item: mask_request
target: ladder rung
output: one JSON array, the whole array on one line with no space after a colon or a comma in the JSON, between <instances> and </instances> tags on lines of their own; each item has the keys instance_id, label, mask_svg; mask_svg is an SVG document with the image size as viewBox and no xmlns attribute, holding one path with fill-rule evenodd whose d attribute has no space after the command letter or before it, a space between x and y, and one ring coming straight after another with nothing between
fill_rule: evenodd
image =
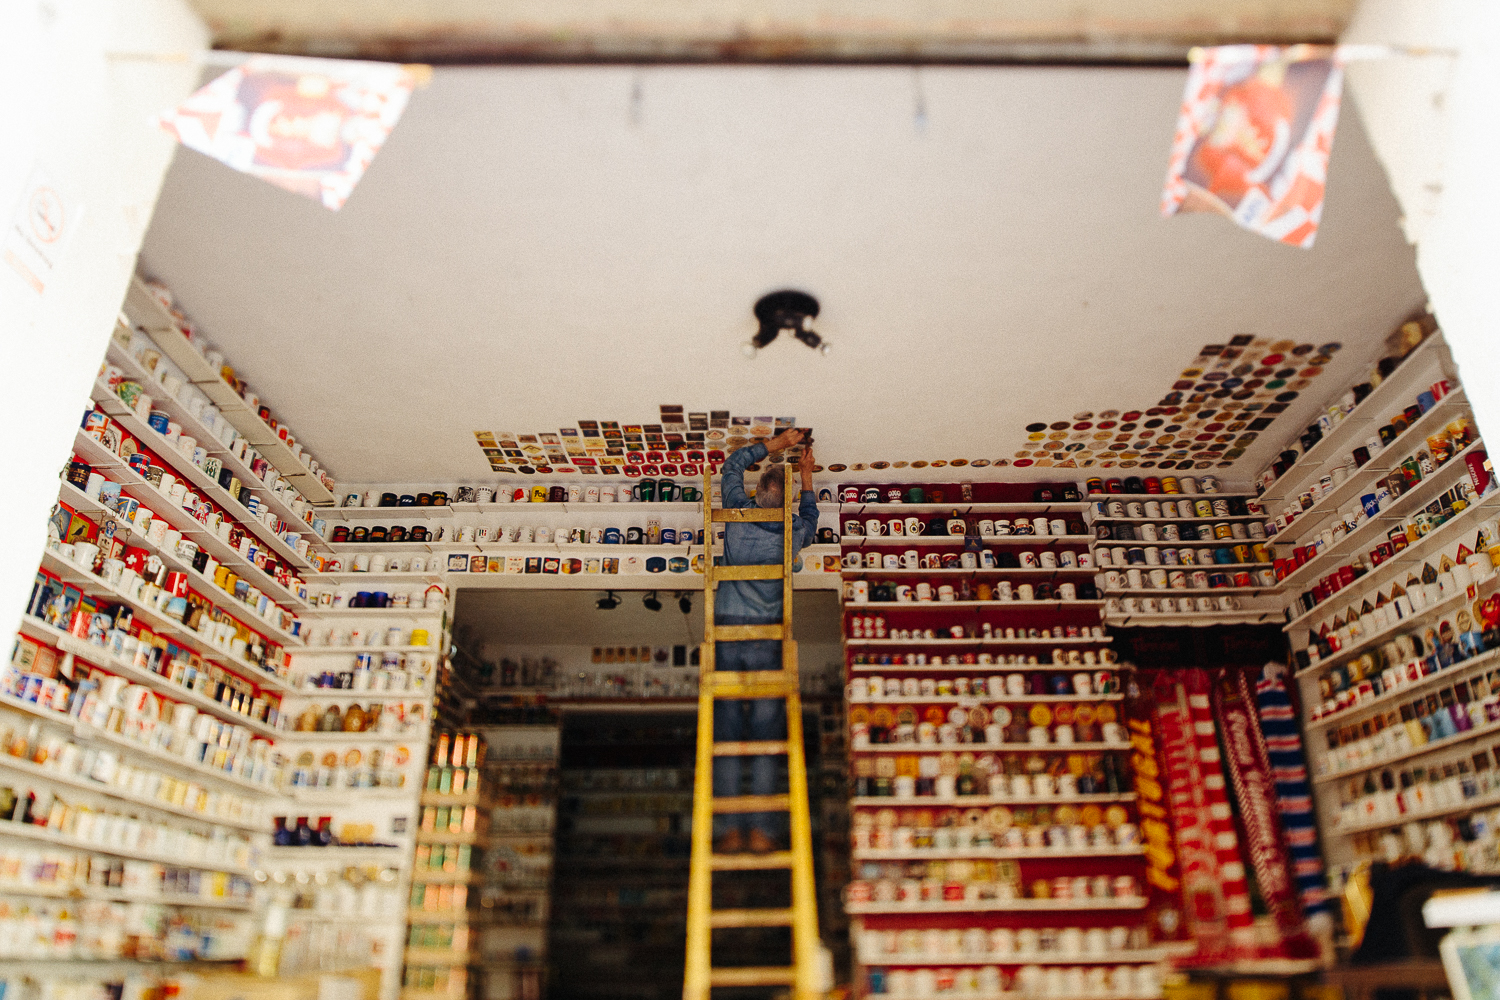
<instances>
[{"instance_id":1,"label":"ladder rung","mask_svg":"<svg viewBox=\"0 0 1500 1000\"><path fill-rule=\"evenodd\" d=\"M783 568L781 564L755 564L749 565L715 566L712 572L713 577L719 581L734 580L780 580L783 576Z\"/></svg>"},{"instance_id":2,"label":"ladder rung","mask_svg":"<svg viewBox=\"0 0 1500 1000\"><path fill-rule=\"evenodd\" d=\"M771 624L769 625L717 625L713 627L711 638L716 642L725 642L768 639L783 640L783 624Z\"/></svg>"},{"instance_id":3,"label":"ladder rung","mask_svg":"<svg viewBox=\"0 0 1500 1000\"><path fill-rule=\"evenodd\" d=\"M739 796L717 797L712 800L713 809L715 813L784 812L790 809L790 796L786 794L759 796Z\"/></svg>"},{"instance_id":4,"label":"ladder rung","mask_svg":"<svg viewBox=\"0 0 1500 1000\"><path fill-rule=\"evenodd\" d=\"M795 981L795 969L791 967L776 967L752 966L748 967L714 968L710 972L710 982L712 986L727 986L792 985Z\"/></svg>"},{"instance_id":5,"label":"ladder rung","mask_svg":"<svg viewBox=\"0 0 1500 1000\"><path fill-rule=\"evenodd\" d=\"M794 861L791 851L777 851L761 855L749 854L711 855L711 867L715 870L757 870L790 869Z\"/></svg>"},{"instance_id":6,"label":"ladder rung","mask_svg":"<svg viewBox=\"0 0 1500 1000\"><path fill-rule=\"evenodd\" d=\"M784 755L789 753L789 745L787 741L742 741L738 742L716 742L713 747L714 756L753 756Z\"/></svg>"},{"instance_id":7,"label":"ladder rung","mask_svg":"<svg viewBox=\"0 0 1500 1000\"><path fill-rule=\"evenodd\" d=\"M797 676L783 669L759 671L733 671L723 670L713 671L708 674L712 688L743 687L759 687L784 686L795 687L798 682Z\"/></svg>"},{"instance_id":8,"label":"ladder rung","mask_svg":"<svg viewBox=\"0 0 1500 1000\"><path fill-rule=\"evenodd\" d=\"M792 925L793 909L786 909L733 909L713 911L710 916L710 926L718 928L761 927L784 926Z\"/></svg>"},{"instance_id":9,"label":"ladder rung","mask_svg":"<svg viewBox=\"0 0 1500 1000\"><path fill-rule=\"evenodd\" d=\"M784 520L784 511L777 508L757 508L725 508L713 509L711 516L713 522L780 522Z\"/></svg>"}]
</instances>

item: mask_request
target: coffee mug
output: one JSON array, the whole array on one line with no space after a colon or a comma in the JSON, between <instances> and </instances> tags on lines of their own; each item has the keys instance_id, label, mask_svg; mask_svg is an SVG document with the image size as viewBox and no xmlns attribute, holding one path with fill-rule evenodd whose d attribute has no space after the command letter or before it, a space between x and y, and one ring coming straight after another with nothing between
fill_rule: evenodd
<instances>
[{"instance_id":1,"label":"coffee mug","mask_svg":"<svg viewBox=\"0 0 1500 1000\"><path fill-rule=\"evenodd\" d=\"M870 518L865 521L865 535L872 537L877 537L884 534L884 522L877 518Z\"/></svg>"}]
</instances>

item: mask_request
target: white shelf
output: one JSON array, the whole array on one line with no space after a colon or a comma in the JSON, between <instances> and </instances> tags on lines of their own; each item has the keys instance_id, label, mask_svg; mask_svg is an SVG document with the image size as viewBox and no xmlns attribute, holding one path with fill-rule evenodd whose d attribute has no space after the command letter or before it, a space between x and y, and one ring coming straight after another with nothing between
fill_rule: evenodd
<instances>
[{"instance_id":1,"label":"white shelf","mask_svg":"<svg viewBox=\"0 0 1500 1000\"><path fill-rule=\"evenodd\" d=\"M1321 670L1348 659L1380 644L1388 638L1414 630L1468 604L1467 591L1460 591L1368 635L1361 636L1357 641L1345 646L1329 657L1320 660L1297 672L1296 676L1300 677L1315 670ZM1481 595L1494 592L1500 581L1500 573L1489 580L1477 585L1477 592Z\"/></svg>"},{"instance_id":2,"label":"white shelf","mask_svg":"<svg viewBox=\"0 0 1500 1000\"><path fill-rule=\"evenodd\" d=\"M1124 588L1101 591L1108 597L1141 595L1145 596L1194 597L1228 595L1240 595L1261 596L1280 593L1281 588L1276 586L1231 586L1216 588L1175 588L1171 587L1155 588L1150 587L1132 588Z\"/></svg>"},{"instance_id":3,"label":"white shelf","mask_svg":"<svg viewBox=\"0 0 1500 1000\"><path fill-rule=\"evenodd\" d=\"M991 900L900 903L846 903L845 912L852 915L864 914L947 913L995 912L1074 911L1138 910L1146 907L1145 897L1134 898L1038 899Z\"/></svg>"},{"instance_id":4,"label":"white shelf","mask_svg":"<svg viewBox=\"0 0 1500 1000\"><path fill-rule=\"evenodd\" d=\"M1424 562L1431 560L1448 545L1466 541L1464 529L1477 529L1477 521L1500 510L1500 491L1484 497L1476 504L1463 510L1396 554L1309 610L1301 613L1287 625L1287 631L1303 626L1305 622L1331 614L1328 607L1338 604L1341 595L1348 602L1348 592L1354 588L1379 589L1397 577L1403 578ZM1363 549L1363 545L1355 546L1350 540L1356 539L1367 526L1384 523L1378 520L1366 523L1328 551L1311 560L1280 583L1292 596L1301 585L1312 586L1321 572L1336 568L1342 558L1351 558L1354 549ZM1371 535L1365 541L1372 546L1385 539L1385 535ZM1301 580L1305 570L1317 570Z\"/></svg>"},{"instance_id":5,"label":"white shelf","mask_svg":"<svg viewBox=\"0 0 1500 1000\"><path fill-rule=\"evenodd\" d=\"M446 574L444 570L429 572L391 572L381 573L346 571L327 573L316 573L311 577L312 581L319 583L355 583L367 580L392 581L399 583L442 583ZM315 606L315 610L322 610Z\"/></svg>"},{"instance_id":6,"label":"white shelf","mask_svg":"<svg viewBox=\"0 0 1500 1000\"><path fill-rule=\"evenodd\" d=\"M1153 500L1158 501L1169 500L1173 501L1224 498L1254 499L1258 495L1252 492L1221 492L1210 493L1201 492L1187 493L1183 492L1169 493L1091 493L1086 495L1086 500L1091 506L1100 502L1119 501L1142 501Z\"/></svg>"},{"instance_id":7,"label":"white shelf","mask_svg":"<svg viewBox=\"0 0 1500 1000\"><path fill-rule=\"evenodd\" d=\"M1255 624L1280 623L1285 617L1280 609L1257 610L1251 609L1224 611L1159 614L1144 613L1113 615L1106 613L1105 621L1115 627L1170 626L1190 626L1224 624Z\"/></svg>"},{"instance_id":8,"label":"white shelf","mask_svg":"<svg viewBox=\"0 0 1500 1000\"><path fill-rule=\"evenodd\" d=\"M134 498L153 513L154 517L163 520L212 556L220 563L268 594L283 593L288 594L288 603L304 604L267 574L241 555L224 540L171 501L142 476L93 438L81 432L75 434L74 451L96 470L107 469L113 473L112 479L120 484L122 494ZM310 571L311 564L296 556L287 562L302 572Z\"/></svg>"},{"instance_id":9,"label":"white shelf","mask_svg":"<svg viewBox=\"0 0 1500 1000\"><path fill-rule=\"evenodd\" d=\"M944 849L904 850L857 849L852 852L852 859L875 861L985 859L1008 859L1012 860L1120 857L1134 857L1144 854L1144 846L1136 845L1131 847L1071 848L1027 848L979 847Z\"/></svg>"},{"instance_id":10,"label":"white shelf","mask_svg":"<svg viewBox=\"0 0 1500 1000\"><path fill-rule=\"evenodd\" d=\"M657 573L640 572L613 574L514 574L509 573L451 574L447 577L450 589L478 590L485 589L631 591L674 590L702 592L704 581L703 574L690 572L678 573L667 572ZM794 590L841 590L840 574L820 571L805 571L794 575Z\"/></svg>"},{"instance_id":11,"label":"white shelf","mask_svg":"<svg viewBox=\"0 0 1500 1000\"><path fill-rule=\"evenodd\" d=\"M1472 668L1476 666L1489 667L1500 657L1500 650L1490 650L1468 659L1439 670L1416 681L1403 684L1366 701L1357 703L1319 718L1308 718L1303 727L1309 732L1360 717L1367 711L1377 709L1394 701L1403 700L1429 687L1444 683L1450 684L1472 677Z\"/></svg>"},{"instance_id":12,"label":"white shelf","mask_svg":"<svg viewBox=\"0 0 1500 1000\"><path fill-rule=\"evenodd\" d=\"M1022 513L1037 515L1052 513L1086 513L1091 505L1086 501L980 502L956 500L952 502L892 503L887 502L867 503L856 502L840 504L842 515L867 515L905 513L914 514L949 514L956 510L958 515Z\"/></svg>"},{"instance_id":13,"label":"white shelf","mask_svg":"<svg viewBox=\"0 0 1500 1000\"><path fill-rule=\"evenodd\" d=\"M1041 796L1005 796L975 795L944 797L930 796L916 796L905 798L879 796L869 797L852 796L849 803L854 807L882 808L888 806L910 807L928 805L961 807L968 806L1025 806L1131 802L1137 799L1136 793L1094 793L1088 794ZM1047 856L1067 856L1083 849L1049 849Z\"/></svg>"},{"instance_id":14,"label":"white shelf","mask_svg":"<svg viewBox=\"0 0 1500 1000\"><path fill-rule=\"evenodd\" d=\"M177 621L113 588L103 579L86 572L49 551L43 551L41 567L62 581L92 596L101 596L130 606L135 619L150 627L152 631L200 655L206 660L233 670L254 683L277 690L284 684L278 677L221 649Z\"/></svg>"},{"instance_id":15,"label":"white shelf","mask_svg":"<svg viewBox=\"0 0 1500 1000\"><path fill-rule=\"evenodd\" d=\"M0 821L0 837L9 837L45 843L81 851L128 859L145 861L211 872L222 872L248 877L253 870L226 862L204 861L183 858L169 853L132 850L93 842L63 835L46 827L20 823Z\"/></svg>"},{"instance_id":16,"label":"white shelf","mask_svg":"<svg viewBox=\"0 0 1500 1000\"><path fill-rule=\"evenodd\" d=\"M1361 763L1355 766L1313 775L1313 783L1324 783L1344 779L1370 771L1384 769L1399 763L1445 750L1464 743L1500 732L1500 720L1432 741L1404 752ZM1334 756L1338 751L1331 749L1324 759Z\"/></svg>"},{"instance_id":17,"label":"white shelf","mask_svg":"<svg viewBox=\"0 0 1500 1000\"><path fill-rule=\"evenodd\" d=\"M219 601L226 610L243 609L260 631L266 631L288 646L300 644L301 639L257 616L248 606L221 588L209 577L193 568L190 562L182 560L174 553L154 544L116 513L64 480L59 487L59 500L77 513L115 520L127 533L124 539L130 544L154 553L174 570L188 574L197 589ZM242 569L256 576L244 575L245 580L252 583L273 599L289 605L293 613L310 607L309 602L249 563L245 562L240 566L227 564L239 577Z\"/></svg>"},{"instance_id":18,"label":"white shelf","mask_svg":"<svg viewBox=\"0 0 1500 1000\"><path fill-rule=\"evenodd\" d=\"M1254 515L1190 516L1166 515L1133 517L1125 516L1097 516L1093 519L1092 524L1112 523L1135 524L1152 523L1156 524L1173 523L1190 523L1203 525L1215 523L1263 521L1267 520L1267 516L1263 513Z\"/></svg>"},{"instance_id":19,"label":"white shelf","mask_svg":"<svg viewBox=\"0 0 1500 1000\"><path fill-rule=\"evenodd\" d=\"M848 610L873 609L880 611L893 608L903 610L928 610L958 607L965 608L1005 609L1010 608L1050 608L1067 607L1096 608L1102 606L1103 600L1049 600L934 601L849 603L844 606Z\"/></svg>"},{"instance_id":20,"label":"white shelf","mask_svg":"<svg viewBox=\"0 0 1500 1000\"><path fill-rule=\"evenodd\" d=\"M965 954L956 956L868 955L862 952L857 952L859 964L866 966L893 967L898 968L940 966L944 967L1033 965L1062 967L1090 964L1147 964L1165 961L1166 951L1158 949L1131 950L1127 949L1097 954L1082 952L1069 955L1056 950L1031 952L989 953L982 955ZM1120 1000L1122 995L1110 992L1101 995L1099 1000ZM1019 998L1025 995L1017 990L1008 995Z\"/></svg>"},{"instance_id":21,"label":"white shelf","mask_svg":"<svg viewBox=\"0 0 1500 1000\"><path fill-rule=\"evenodd\" d=\"M82 885L32 884L0 882L0 895L11 894L44 898L71 899L90 899L108 901L154 903L186 908L219 909L250 911L254 907L253 900L144 893L131 893ZM192 867L178 863L176 867Z\"/></svg>"},{"instance_id":22,"label":"white shelf","mask_svg":"<svg viewBox=\"0 0 1500 1000\"><path fill-rule=\"evenodd\" d=\"M975 706L989 704L1080 702L1086 703L1120 701L1125 697L1122 693L1107 694L1025 695L923 695L870 698L849 701L849 705L874 706L896 704L950 704Z\"/></svg>"},{"instance_id":23,"label":"white shelf","mask_svg":"<svg viewBox=\"0 0 1500 1000\"><path fill-rule=\"evenodd\" d=\"M383 691L309 687L295 689L287 693L285 697L308 701L332 701L358 703L367 702L420 702L427 703L431 698L431 690L396 690ZM277 736L284 737L293 731L280 731Z\"/></svg>"},{"instance_id":24,"label":"white shelf","mask_svg":"<svg viewBox=\"0 0 1500 1000\"><path fill-rule=\"evenodd\" d=\"M1093 538L1093 547L1126 548L1138 547L1147 548L1182 548L1186 547L1213 548L1228 548L1239 545L1268 544L1275 540L1275 535L1265 538L1237 538L1215 539L1177 540L1158 539L1150 541L1133 539ZM1178 567L1190 570L1199 569L1212 570L1218 567L1231 568L1252 565L1245 563L1210 563ZM1136 568L1148 569L1162 567L1144 565L1133 567L1129 566L1099 565L1097 569L1102 570Z\"/></svg>"},{"instance_id":25,"label":"white shelf","mask_svg":"<svg viewBox=\"0 0 1500 1000\"><path fill-rule=\"evenodd\" d=\"M987 638L980 637L959 639L949 638L895 639L848 639L844 642L851 647L889 648L893 647L928 646L951 647L996 646L1081 645L1105 644L1113 641L1111 636L1093 637L1060 637L1043 636L1034 638ZM995 666L980 664L950 664L946 666ZM1077 669L1083 665L1077 664L1056 665ZM863 605L852 605L845 608L864 607Z\"/></svg>"},{"instance_id":26,"label":"white shelf","mask_svg":"<svg viewBox=\"0 0 1500 1000\"><path fill-rule=\"evenodd\" d=\"M172 682L165 677L110 656L106 647L92 645L69 634L53 628L35 619L23 618L22 631L38 639L41 632L61 650L94 665L145 686L173 700L193 705L219 719L244 727L269 738L277 738L282 732L275 727L230 710L208 696Z\"/></svg>"},{"instance_id":27,"label":"white shelf","mask_svg":"<svg viewBox=\"0 0 1500 1000\"><path fill-rule=\"evenodd\" d=\"M138 277L133 277L126 294L125 309L133 323L141 326L167 357L218 406L228 421L313 504L333 504L335 495L308 466L259 417L183 335L175 320Z\"/></svg>"},{"instance_id":28,"label":"white shelf","mask_svg":"<svg viewBox=\"0 0 1500 1000\"><path fill-rule=\"evenodd\" d=\"M30 776L34 780L70 787L165 814L188 819L205 825L237 829L257 833L264 833L267 820L238 820L218 817L168 804L143 796L138 796L113 785L108 785L75 775L66 775L56 769L35 764L27 760L0 754L0 767Z\"/></svg>"},{"instance_id":29,"label":"white shelf","mask_svg":"<svg viewBox=\"0 0 1500 1000\"><path fill-rule=\"evenodd\" d=\"M1415 402L1417 396L1431 386L1414 382L1415 372L1432 372L1435 368L1440 376L1449 373L1442 355L1433 347L1444 340L1442 333L1433 333L1404 357L1395 371L1378 385L1347 416L1274 482L1262 497L1267 506L1300 493L1303 486L1320 478L1329 460L1350 453L1364 442L1356 439L1355 431L1365 437L1388 418L1399 403L1401 409Z\"/></svg>"},{"instance_id":30,"label":"white shelf","mask_svg":"<svg viewBox=\"0 0 1500 1000\"><path fill-rule=\"evenodd\" d=\"M193 779L209 781L235 790L253 792L265 795L274 791L269 785L249 781L225 771L219 771L105 730L98 729L69 715L6 695L0 694L0 705L21 711L71 729L77 738L113 744Z\"/></svg>"},{"instance_id":31,"label":"white shelf","mask_svg":"<svg viewBox=\"0 0 1500 1000\"><path fill-rule=\"evenodd\" d=\"M1404 459L1425 448L1427 434L1440 429L1462 410L1467 410L1467 399L1461 389L1448 395L1419 419L1407 427L1396 440L1317 501L1312 508L1301 511L1291 522L1284 533L1306 537L1309 528L1316 531L1320 525L1356 500L1359 496L1375 487L1376 481L1400 466ZM1453 457L1458 458L1475 444L1471 444ZM1440 469L1451 466L1454 459L1450 458Z\"/></svg>"},{"instance_id":32,"label":"white shelf","mask_svg":"<svg viewBox=\"0 0 1500 1000\"><path fill-rule=\"evenodd\" d=\"M429 738L429 731L424 727L419 730L400 734L395 734L372 731L350 732L314 732L284 731L278 734L278 745L336 744L341 746L346 745L375 743L398 744L420 744L425 746Z\"/></svg>"},{"instance_id":33,"label":"white shelf","mask_svg":"<svg viewBox=\"0 0 1500 1000\"><path fill-rule=\"evenodd\" d=\"M1018 567L1000 568L996 567L967 569L963 568L933 569L886 569L874 567L845 567L840 570L843 575L854 578L864 575L877 575L916 576L929 574L934 575L972 575L976 574L1036 577L1071 576L1093 576L1101 571L1094 567L1082 567L1028 568ZM933 601L925 602L900 602L906 604L955 603ZM970 602L985 604L1001 602Z\"/></svg>"},{"instance_id":34,"label":"white shelf","mask_svg":"<svg viewBox=\"0 0 1500 1000\"><path fill-rule=\"evenodd\" d=\"M403 652L431 653L436 654L441 650L431 646L398 645L378 646L363 645L359 646L305 646L289 651L296 656L317 655L328 654L354 655L364 653ZM297 693L303 693L308 689L292 688Z\"/></svg>"},{"instance_id":35,"label":"white shelf","mask_svg":"<svg viewBox=\"0 0 1500 1000\"><path fill-rule=\"evenodd\" d=\"M107 361L119 367L126 377L140 382L152 399L152 408L165 412L171 420L179 424L184 435L193 437L209 456L218 458L244 486L249 487L288 528L306 536L311 542L322 543L322 539L311 526L308 517L298 514L287 500L259 477L197 417L175 398L165 395L165 388L157 377L146 369L116 340L112 338L106 355ZM102 403L108 401L119 406L126 413L133 414L109 387L96 381L94 398ZM185 458L146 424L142 424L145 429L160 438L162 451Z\"/></svg>"},{"instance_id":36,"label":"white shelf","mask_svg":"<svg viewBox=\"0 0 1500 1000\"><path fill-rule=\"evenodd\" d=\"M1456 805L1439 807L1418 812L1403 814L1395 818L1376 820L1364 823L1347 825L1333 824L1331 831L1335 836L1348 836L1403 826L1408 823L1426 821L1450 816L1467 814L1475 811L1500 805L1500 792L1493 791L1488 794L1474 797Z\"/></svg>"},{"instance_id":37,"label":"white shelf","mask_svg":"<svg viewBox=\"0 0 1500 1000\"><path fill-rule=\"evenodd\" d=\"M138 418L106 387L96 382L94 392L96 401L103 397L100 406L125 430L142 442L160 457L167 458L174 478L189 485L230 514L241 527L253 533L259 543L275 551L282 560L303 570L311 569L311 563L301 556L267 524L260 520L241 502L178 452L164 437ZM111 412L111 398L117 406L118 412ZM304 524L299 519L288 525Z\"/></svg>"},{"instance_id":38,"label":"white shelf","mask_svg":"<svg viewBox=\"0 0 1500 1000\"><path fill-rule=\"evenodd\" d=\"M1129 750L1133 744L1127 741L1115 743L1078 741L1070 744L1051 742L1043 744L1017 741L1000 743L911 743L852 746L848 749L851 754L866 753L901 753L955 751L1014 753L1027 752L1040 752L1046 750L1076 752Z\"/></svg>"},{"instance_id":39,"label":"white shelf","mask_svg":"<svg viewBox=\"0 0 1500 1000\"><path fill-rule=\"evenodd\" d=\"M931 546L963 546L971 539L983 546L1024 546L1028 545L1046 546L1052 543L1077 544L1087 544L1095 540L1093 535L1013 535L957 536L953 535L933 536L885 536L842 536L841 543L847 547L882 546L914 547ZM994 572L994 570L982 570L982 572ZM976 570L964 570L971 573Z\"/></svg>"}]
</instances>

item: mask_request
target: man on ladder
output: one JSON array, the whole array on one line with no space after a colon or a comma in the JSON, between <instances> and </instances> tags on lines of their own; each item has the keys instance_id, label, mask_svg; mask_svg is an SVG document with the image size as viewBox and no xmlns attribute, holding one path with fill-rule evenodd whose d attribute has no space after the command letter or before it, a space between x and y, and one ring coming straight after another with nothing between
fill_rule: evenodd
<instances>
[{"instance_id":1,"label":"man on ladder","mask_svg":"<svg viewBox=\"0 0 1500 1000\"><path fill-rule=\"evenodd\" d=\"M792 428L762 444L754 444L732 453L722 467L722 508L782 509L785 502L783 468L773 464L761 474L754 499L749 498L742 479L748 466L800 442L804 432ZM715 625L768 625L783 621L782 580L725 581L719 585L714 606ZM788 723L782 698L716 701L714 716L716 740L723 742L782 740ZM768 853L777 848L787 835L779 813L718 814L714 820L715 854ZM731 566L781 564L784 547L782 525L777 522L726 523L723 564ZM777 640L749 640L717 644L716 671L761 671L781 668L783 646ZM802 489L794 522L792 558L817 535L818 512L812 479L813 457L809 446L798 463ZM713 767L713 787L716 798L740 795L741 757L716 756ZM749 795L772 795L776 757L763 755L748 758L751 775Z\"/></svg>"},{"instance_id":2,"label":"man on ladder","mask_svg":"<svg viewBox=\"0 0 1500 1000\"><path fill-rule=\"evenodd\" d=\"M791 470L774 465L762 475L754 501L746 493L742 479L749 465L803 441L804 431L793 429L732 454L722 468L722 509L713 509L709 477L705 474L705 527L710 543L717 524L724 524L723 564L705 566L705 632L701 673L683 1000L709 1000L712 986L791 986L794 1000L816 1000L822 980L796 651L792 637L792 573L796 553L815 537L818 514L811 476L814 462L809 439L798 466L802 489L795 513L787 495ZM778 927L791 929L791 966L712 966L712 928ZM713 872L775 869L790 871L791 905L786 908L714 909L712 902ZM787 758L788 791L774 793L777 755ZM741 761L750 761L751 793L740 794ZM781 814L788 816L789 847L781 847Z\"/></svg>"}]
</instances>

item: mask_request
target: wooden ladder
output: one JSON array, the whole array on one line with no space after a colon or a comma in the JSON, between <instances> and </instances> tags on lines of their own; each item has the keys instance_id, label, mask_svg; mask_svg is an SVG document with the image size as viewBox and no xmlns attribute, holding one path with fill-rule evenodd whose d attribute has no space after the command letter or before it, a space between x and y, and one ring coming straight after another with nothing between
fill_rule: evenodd
<instances>
[{"instance_id":1,"label":"wooden ladder","mask_svg":"<svg viewBox=\"0 0 1500 1000\"><path fill-rule=\"evenodd\" d=\"M786 463L783 508L714 509L710 472L705 468L703 494L705 526L705 629L701 650L700 687L687 920L684 1000L709 1000L712 987L790 985L795 1000L815 1000L819 993L819 940L796 644L792 641L793 603L793 518L797 508L793 464ZM792 966L711 967L711 929L722 927L790 926L792 934ZM714 855L712 833L714 813L788 812L790 823L790 850L764 854ZM785 741L714 742L714 704L719 699L784 699L788 733ZM781 565L715 566L712 553L715 523L781 520L783 526L783 556ZM786 755L790 785L787 795L714 797L712 769L715 756ZM787 869L791 875L791 907L786 909L712 909L712 872ZM771 625L716 626L714 620L715 593L720 581L782 579L782 623ZM782 641L781 671L736 672L715 670L715 643L761 639Z\"/></svg>"}]
</instances>

